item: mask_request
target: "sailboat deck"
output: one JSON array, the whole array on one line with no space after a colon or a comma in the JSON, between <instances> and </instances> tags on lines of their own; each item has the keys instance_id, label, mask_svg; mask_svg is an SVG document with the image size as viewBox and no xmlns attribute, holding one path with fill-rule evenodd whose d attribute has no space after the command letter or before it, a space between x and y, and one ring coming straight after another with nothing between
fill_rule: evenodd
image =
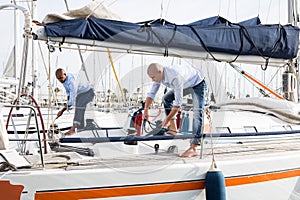
<instances>
[{"instance_id":1,"label":"sailboat deck","mask_svg":"<svg viewBox=\"0 0 300 200\"><path fill-rule=\"evenodd\" d=\"M183 152L180 148L178 152L168 152L164 150L159 150L156 154L155 152L143 154L137 154L125 153L121 155L106 155L111 153L109 152L103 152L104 157L99 156L95 157L82 156L74 152L63 152L47 154L44 155L45 169L62 168L67 170L82 169L89 169L93 168L97 169L110 167L122 169L120 168L143 166L159 166L175 164L204 163L209 163L212 159L212 150L209 144L205 144L202 153L202 157L200 160L200 156L189 158L182 158L177 155ZM221 145L215 145L213 150L216 160L221 161L231 161L245 159L245 158L250 159L265 158L277 156L293 155L300 155L300 139L295 140L252 143ZM26 158L32 166L31 169L41 169L40 155L27 155ZM201 151L199 146L199 152Z\"/></svg>"}]
</instances>

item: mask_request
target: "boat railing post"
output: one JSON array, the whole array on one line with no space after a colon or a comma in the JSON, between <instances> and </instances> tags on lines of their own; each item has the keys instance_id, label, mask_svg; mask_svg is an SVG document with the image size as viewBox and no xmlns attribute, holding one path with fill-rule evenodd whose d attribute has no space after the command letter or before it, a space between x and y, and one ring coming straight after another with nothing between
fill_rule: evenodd
<instances>
[{"instance_id":1,"label":"boat railing post","mask_svg":"<svg viewBox=\"0 0 300 200\"><path fill-rule=\"evenodd\" d=\"M29 133L29 129L32 116L32 111L30 108L30 110L27 121L26 126L25 132L24 134L24 138L27 138ZM20 152L24 154L25 154L26 148L26 141L23 141L21 146L20 148ZM12 120L12 117L11 118Z\"/></svg>"},{"instance_id":2,"label":"boat railing post","mask_svg":"<svg viewBox=\"0 0 300 200\"><path fill-rule=\"evenodd\" d=\"M200 139L200 159L204 158L203 157L203 150L204 146L203 148L203 142L205 135L206 134L202 134L201 138Z\"/></svg>"}]
</instances>

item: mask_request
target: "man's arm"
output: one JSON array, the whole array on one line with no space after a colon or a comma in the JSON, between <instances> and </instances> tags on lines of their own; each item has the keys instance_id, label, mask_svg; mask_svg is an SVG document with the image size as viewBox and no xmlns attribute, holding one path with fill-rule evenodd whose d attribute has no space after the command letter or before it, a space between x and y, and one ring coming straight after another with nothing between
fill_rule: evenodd
<instances>
[{"instance_id":1,"label":"man's arm","mask_svg":"<svg viewBox=\"0 0 300 200\"><path fill-rule=\"evenodd\" d=\"M69 78L68 91L69 95L68 96L68 103L67 103L68 105L66 106L70 107L73 106L75 99L76 95L75 86L75 78L74 76L70 76Z\"/></svg>"},{"instance_id":2,"label":"man's arm","mask_svg":"<svg viewBox=\"0 0 300 200\"><path fill-rule=\"evenodd\" d=\"M148 120L149 116L149 108L153 100L152 98L148 97L147 97L145 102L144 113L144 119Z\"/></svg>"},{"instance_id":3,"label":"man's arm","mask_svg":"<svg viewBox=\"0 0 300 200\"><path fill-rule=\"evenodd\" d=\"M167 127L169 123L171 119L172 120L178 111L179 111L180 107L181 106L173 106L168 116L167 115L162 124L163 129L164 128L168 128Z\"/></svg>"},{"instance_id":4,"label":"man's arm","mask_svg":"<svg viewBox=\"0 0 300 200\"><path fill-rule=\"evenodd\" d=\"M60 117L64 112L64 111L69 110L70 107L73 106L74 102L75 94L75 80L74 76L68 74L67 77L66 83L64 83L65 91L66 89L67 98L67 102L63 108L57 113L57 115L56 119Z\"/></svg>"},{"instance_id":5,"label":"man's arm","mask_svg":"<svg viewBox=\"0 0 300 200\"><path fill-rule=\"evenodd\" d=\"M162 124L163 129L164 128L167 128L169 125L170 121L175 119L174 115L175 116L179 110L181 106L183 97L183 81L182 77L178 76L176 78L175 76L172 82L174 91L175 100L174 100L172 108L168 116L167 115ZM173 127L174 129L176 128L174 127ZM172 123L174 123L173 121Z\"/></svg>"},{"instance_id":6,"label":"man's arm","mask_svg":"<svg viewBox=\"0 0 300 200\"><path fill-rule=\"evenodd\" d=\"M66 103L62 109L57 113L57 115L56 119L60 117L64 112L64 111L68 110L69 107L67 103ZM68 98L69 98L69 97L68 96Z\"/></svg>"},{"instance_id":7,"label":"man's arm","mask_svg":"<svg viewBox=\"0 0 300 200\"><path fill-rule=\"evenodd\" d=\"M147 95L144 108L144 119L150 120L148 119L149 117L149 108L156 94L160 87L160 83L154 82L153 81L152 87L150 91L150 92L147 93Z\"/></svg>"}]
</instances>

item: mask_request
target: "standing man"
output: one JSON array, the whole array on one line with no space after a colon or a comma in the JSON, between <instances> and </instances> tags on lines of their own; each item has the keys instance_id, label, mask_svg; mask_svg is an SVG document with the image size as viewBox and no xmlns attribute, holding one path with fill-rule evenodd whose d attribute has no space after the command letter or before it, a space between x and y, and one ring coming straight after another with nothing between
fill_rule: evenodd
<instances>
[{"instance_id":1,"label":"standing man","mask_svg":"<svg viewBox=\"0 0 300 200\"><path fill-rule=\"evenodd\" d=\"M202 72L198 69L188 66L178 66L174 67L170 66L163 66L157 63L153 63L148 66L147 72L148 76L152 79L153 83L151 90L147 95L144 112L144 117L148 120L149 116L149 112L148 110L161 84L162 84L171 89L163 96L163 100L166 116L166 117L162 123L162 127L165 128L170 127L170 129L176 130L175 116L179 109L182 104L183 96L192 93L193 101L193 134L196 136L191 141L190 147L179 157L190 157L197 156L196 148L200 143L200 139L202 132L202 127L204 104L205 93L207 87Z\"/></svg>"}]
</instances>

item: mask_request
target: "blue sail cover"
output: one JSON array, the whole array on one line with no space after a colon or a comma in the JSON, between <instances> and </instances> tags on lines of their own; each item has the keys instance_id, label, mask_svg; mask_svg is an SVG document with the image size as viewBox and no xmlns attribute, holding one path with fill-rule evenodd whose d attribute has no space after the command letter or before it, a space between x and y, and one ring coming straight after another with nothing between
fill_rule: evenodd
<instances>
[{"instance_id":1,"label":"blue sail cover","mask_svg":"<svg viewBox=\"0 0 300 200\"><path fill-rule=\"evenodd\" d=\"M217 16L197 21L189 24L181 25L177 25L161 19L136 23L96 18L81 18L46 24L45 29L48 37L68 37L84 39L89 39L119 44L137 45L154 48L157 47L165 49L165 53L168 54L168 49L172 48L197 52L204 51L208 52L216 61L218 59L213 56L215 52L239 56L240 55L254 55L263 57L265 59L272 58L291 59L297 57L299 36L299 28L291 25L284 26L279 24L263 25L258 18L251 19L238 23L232 23L221 17Z\"/></svg>"}]
</instances>

